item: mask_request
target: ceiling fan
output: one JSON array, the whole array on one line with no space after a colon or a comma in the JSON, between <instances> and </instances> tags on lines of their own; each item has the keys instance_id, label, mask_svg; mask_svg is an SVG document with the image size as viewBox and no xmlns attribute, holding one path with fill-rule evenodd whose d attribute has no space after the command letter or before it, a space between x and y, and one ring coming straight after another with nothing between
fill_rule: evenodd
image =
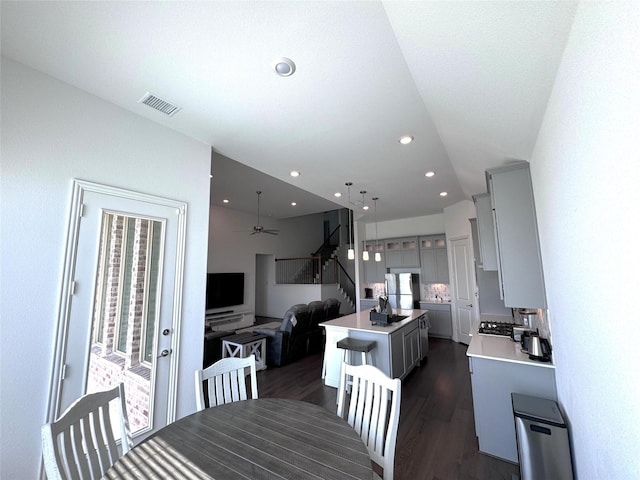
<instances>
[{"instance_id":1,"label":"ceiling fan","mask_svg":"<svg viewBox=\"0 0 640 480\"><path fill-rule=\"evenodd\" d=\"M258 198L257 220L257 224L253 226L252 230L251 235L264 233L274 235L278 235L279 230L273 229L265 229L260 223L260 199L261 191L256 191Z\"/></svg>"}]
</instances>

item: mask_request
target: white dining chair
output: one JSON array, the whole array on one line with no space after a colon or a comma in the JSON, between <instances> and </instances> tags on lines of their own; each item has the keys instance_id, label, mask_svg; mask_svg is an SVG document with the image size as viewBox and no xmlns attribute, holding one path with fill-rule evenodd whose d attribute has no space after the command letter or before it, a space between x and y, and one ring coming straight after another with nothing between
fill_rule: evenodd
<instances>
[{"instance_id":1,"label":"white dining chair","mask_svg":"<svg viewBox=\"0 0 640 480\"><path fill-rule=\"evenodd\" d=\"M125 401L124 384L119 385L107 391L87 394L81 397L66 409L58 419L42 427L43 460L48 480L76 480L100 478L122 454L128 452L133 445L131 439ZM118 449L117 437L114 433L114 425L118 426L121 443L121 453ZM118 415L118 421L113 423L110 408L114 408Z\"/></svg>"},{"instance_id":2,"label":"white dining chair","mask_svg":"<svg viewBox=\"0 0 640 480\"><path fill-rule=\"evenodd\" d=\"M346 420L358 433L367 447L372 460L383 468L383 480L393 480L395 449L397 437L400 409L401 383L399 379L393 379L377 368L371 365L351 365L344 363L339 385L337 415ZM351 390L347 406L347 376L352 381ZM374 478L379 478L374 471Z\"/></svg>"},{"instance_id":3,"label":"white dining chair","mask_svg":"<svg viewBox=\"0 0 640 480\"><path fill-rule=\"evenodd\" d=\"M200 411L206 408L237 401L246 400L248 396L246 381L246 369L249 369L251 392L251 399L258 399L255 354L245 358L229 357L221 359L203 370L195 370L196 403L197 410Z\"/></svg>"}]
</instances>

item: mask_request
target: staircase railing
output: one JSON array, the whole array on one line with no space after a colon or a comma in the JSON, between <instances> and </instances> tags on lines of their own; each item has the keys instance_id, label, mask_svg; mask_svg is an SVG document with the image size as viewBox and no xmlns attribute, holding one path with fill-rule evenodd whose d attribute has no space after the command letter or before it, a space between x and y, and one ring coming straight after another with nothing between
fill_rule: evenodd
<instances>
[{"instance_id":1,"label":"staircase railing","mask_svg":"<svg viewBox=\"0 0 640 480\"><path fill-rule=\"evenodd\" d=\"M337 266L332 258L327 262L323 262L321 255L315 255L317 256L276 259L276 284L311 284L334 283L338 282Z\"/></svg>"},{"instance_id":2,"label":"staircase railing","mask_svg":"<svg viewBox=\"0 0 640 480\"><path fill-rule=\"evenodd\" d=\"M334 253L339 244L340 224L334 230L317 250L308 257L284 258L276 259L276 284L321 284L338 283L347 297L355 304L356 294L355 282Z\"/></svg>"},{"instance_id":3,"label":"staircase railing","mask_svg":"<svg viewBox=\"0 0 640 480\"><path fill-rule=\"evenodd\" d=\"M331 233L328 237L323 243L312 255L313 256L320 255L324 258L331 257L334 250L340 244L339 240L339 232L342 225L338 225Z\"/></svg>"},{"instance_id":4,"label":"staircase railing","mask_svg":"<svg viewBox=\"0 0 640 480\"><path fill-rule=\"evenodd\" d=\"M355 306L356 296L356 292L355 283L343 266L339 260L336 257L335 260L337 267L338 279L337 283L341 286L347 296L352 302Z\"/></svg>"}]
</instances>

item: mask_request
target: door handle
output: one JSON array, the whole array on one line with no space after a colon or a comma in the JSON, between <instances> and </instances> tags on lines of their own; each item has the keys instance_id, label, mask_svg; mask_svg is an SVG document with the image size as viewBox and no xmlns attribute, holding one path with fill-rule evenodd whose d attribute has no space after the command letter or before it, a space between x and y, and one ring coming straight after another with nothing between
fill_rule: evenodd
<instances>
[{"instance_id":1,"label":"door handle","mask_svg":"<svg viewBox=\"0 0 640 480\"><path fill-rule=\"evenodd\" d=\"M471 308L472 306L473 308L473 304L467 304L466 306Z\"/></svg>"},{"instance_id":2,"label":"door handle","mask_svg":"<svg viewBox=\"0 0 640 480\"><path fill-rule=\"evenodd\" d=\"M170 349L163 349L160 354L157 358L165 357L171 354L172 352L172 350Z\"/></svg>"}]
</instances>

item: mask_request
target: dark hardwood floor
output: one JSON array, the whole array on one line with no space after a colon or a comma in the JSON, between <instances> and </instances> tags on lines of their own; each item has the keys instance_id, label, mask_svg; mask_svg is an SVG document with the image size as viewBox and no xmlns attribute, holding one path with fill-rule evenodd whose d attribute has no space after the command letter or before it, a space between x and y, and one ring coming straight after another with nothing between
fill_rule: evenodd
<instances>
[{"instance_id":1,"label":"dark hardwood floor","mask_svg":"<svg viewBox=\"0 0 640 480\"><path fill-rule=\"evenodd\" d=\"M518 466L479 453L475 433L470 379L465 345L439 339L430 339L430 352L428 361L413 371L403 382L402 389L401 412L395 459L395 480L449 480L453 479L478 480L512 480L512 476L519 473ZM315 354L280 368L270 368L258 373L258 388L260 397L280 397L301 400L320 405L331 411L336 411L336 389L324 386L321 378L322 354Z\"/></svg>"}]
</instances>

